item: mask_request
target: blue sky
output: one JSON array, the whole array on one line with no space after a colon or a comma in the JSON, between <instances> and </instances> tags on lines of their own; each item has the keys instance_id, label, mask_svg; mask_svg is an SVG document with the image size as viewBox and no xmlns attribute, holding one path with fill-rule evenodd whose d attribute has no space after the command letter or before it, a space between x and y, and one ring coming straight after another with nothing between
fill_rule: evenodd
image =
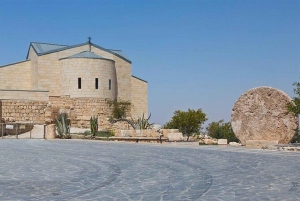
<instances>
[{"instance_id":1,"label":"blue sky","mask_svg":"<svg viewBox=\"0 0 300 201\"><path fill-rule=\"evenodd\" d=\"M300 0L171 0L160 1L134 0L70 1L54 0L47 1L27 0L1 0L0 9L0 66L25 59L30 42L41 42L71 45L86 42L88 36L93 37L92 42L106 48L121 49L132 60L133 75L148 81L149 99L149 111L152 115L152 122L163 124L171 118L175 110L202 109L207 115L208 119L207 123L223 119L230 121L231 110L235 102L243 93L251 88L261 86L268 86L280 89L293 97L293 82L300 80Z\"/></svg>"}]
</instances>

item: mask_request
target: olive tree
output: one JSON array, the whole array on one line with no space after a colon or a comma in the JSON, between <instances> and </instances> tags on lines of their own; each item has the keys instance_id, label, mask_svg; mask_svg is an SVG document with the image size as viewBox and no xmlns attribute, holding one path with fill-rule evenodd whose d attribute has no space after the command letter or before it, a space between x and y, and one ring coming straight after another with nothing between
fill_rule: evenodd
<instances>
[{"instance_id":1,"label":"olive tree","mask_svg":"<svg viewBox=\"0 0 300 201\"><path fill-rule=\"evenodd\" d=\"M288 112L292 113L296 116L299 117L300 111L300 82L296 82L293 84L295 87L294 92L296 96L294 98L293 96L293 101L288 103L287 106L287 108ZM299 126L297 127L296 133L291 142L299 142L300 140L300 133Z\"/></svg>"},{"instance_id":2,"label":"olive tree","mask_svg":"<svg viewBox=\"0 0 300 201\"><path fill-rule=\"evenodd\" d=\"M191 134L200 132L201 127L206 120L207 120L206 115L201 109L196 110L190 109L189 108L187 112L184 111L176 110L171 120L164 125L164 128L171 129L177 129L181 132L188 137L187 139L188 141Z\"/></svg>"},{"instance_id":3,"label":"olive tree","mask_svg":"<svg viewBox=\"0 0 300 201\"><path fill-rule=\"evenodd\" d=\"M206 127L206 131L209 136L213 138L220 139L227 139L229 143L230 142L237 142L239 141L237 137L235 135L232 129L231 124L230 122L224 122L224 120L221 120L217 122L212 122Z\"/></svg>"},{"instance_id":4,"label":"olive tree","mask_svg":"<svg viewBox=\"0 0 300 201\"><path fill-rule=\"evenodd\" d=\"M293 101L287 104L287 108L289 112L291 112L297 116L300 114L300 82L295 82L293 85L297 87L294 89L294 94L295 92L296 97L293 97Z\"/></svg>"}]
</instances>

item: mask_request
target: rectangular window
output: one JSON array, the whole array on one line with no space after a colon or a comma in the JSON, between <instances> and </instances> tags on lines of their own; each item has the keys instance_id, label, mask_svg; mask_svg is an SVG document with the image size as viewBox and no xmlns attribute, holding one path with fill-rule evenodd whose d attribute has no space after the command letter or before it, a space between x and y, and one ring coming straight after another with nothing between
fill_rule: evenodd
<instances>
[{"instance_id":1,"label":"rectangular window","mask_svg":"<svg viewBox=\"0 0 300 201\"><path fill-rule=\"evenodd\" d=\"M111 90L111 79L109 79L109 90Z\"/></svg>"},{"instance_id":2,"label":"rectangular window","mask_svg":"<svg viewBox=\"0 0 300 201\"><path fill-rule=\"evenodd\" d=\"M95 89L98 89L98 78L95 78Z\"/></svg>"},{"instance_id":3,"label":"rectangular window","mask_svg":"<svg viewBox=\"0 0 300 201\"><path fill-rule=\"evenodd\" d=\"M78 78L78 89L81 89L81 78Z\"/></svg>"}]
</instances>

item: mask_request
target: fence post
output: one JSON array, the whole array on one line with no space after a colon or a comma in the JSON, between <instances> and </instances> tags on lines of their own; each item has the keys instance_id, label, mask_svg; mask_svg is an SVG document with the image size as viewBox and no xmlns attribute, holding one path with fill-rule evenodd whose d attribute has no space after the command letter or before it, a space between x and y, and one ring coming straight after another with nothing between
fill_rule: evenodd
<instances>
[{"instance_id":1,"label":"fence post","mask_svg":"<svg viewBox=\"0 0 300 201\"><path fill-rule=\"evenodd\" d=\"M31 134L32 136L31 132L33 128L33 126L31 130L30 128L30 140L31 138ZM29 124L31 128L32 124L32 123L30 122Z\"/></svg>"},{"instance_id":2,"label":"fence post","mask_svg":"<svg viewBox=\"0 0 300 201\"><path fill-rule=\"evenodd\" d=\"M43 139L45 139L46 129L46 125L44 123L44 134Z\"/></svg>"},{"instance_id":3,"label":"fence post","mask_svg":"<svg viewBox=\"0 0 300 201\"><path fill-rule=\"evenodd\" d=\"M16 132L16 139L18 139L18 124L16 122L15 126L16 124L16 130L15 128Z\"/></svg>"}]
</instances>

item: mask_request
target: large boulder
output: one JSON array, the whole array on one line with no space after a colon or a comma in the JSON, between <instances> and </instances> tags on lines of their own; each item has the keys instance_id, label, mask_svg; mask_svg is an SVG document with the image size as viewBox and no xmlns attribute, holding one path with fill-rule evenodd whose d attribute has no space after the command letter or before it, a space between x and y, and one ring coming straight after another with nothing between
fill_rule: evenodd
<instances>
[{"instance_id":1,"label":"large boulder","mask_svg":"<svg viewBox=\"0 0 300 201\"><path fill-rule=\"evenodd\" d=\"M298 119L295 115L288 113L286 107L287 103L291 102L292 100L287 94L277 89L269 87L257 87L249 90L242 95L236 102L232 110L231 121L233 131L242 144L246 146L246 141L251 140L261 140L262 146L264 141L270 141L274 142L278 141L279 144L289 143L293 137L298 124Z\"/></svg>"}]
</instances>

